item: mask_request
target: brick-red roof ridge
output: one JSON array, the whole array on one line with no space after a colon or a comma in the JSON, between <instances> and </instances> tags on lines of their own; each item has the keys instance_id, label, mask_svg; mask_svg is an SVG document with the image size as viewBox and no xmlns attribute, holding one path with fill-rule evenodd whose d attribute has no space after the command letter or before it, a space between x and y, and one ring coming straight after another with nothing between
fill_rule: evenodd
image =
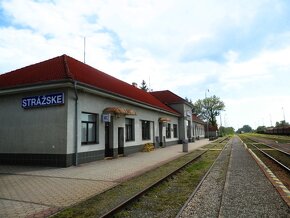
<instances>
[{"instance_id":1,"label":"brick-red roof ridge","mask_svg":"<svg viewBox=\"0 0 290 218\"><path fill-rule=\"evenodd\" d=\"M65 55L62 55L64 63L65 69L66 74L68 78L70 78L74 80L74 76L73 75L70 71L67 61L67 55L63 54Z\"/></svg>"},{"instance_id":2,"label":"brick-red roof ridge","mask_svg":"<svg viewBox=\"0 0 290 218\"><path fill-rule=\"evenodd\" d=\"M174 110L166 105L156 98L149 93L123 81L116 78L108 74L101 71L81 62L71 57L66 56L70 72L73 74L75 80L82 83L87 84L102 90L125 97L138 102L157 108L179 115L179 113Z\"/></svg>"},{"instance_id":3,"label":"brick-red roof ridge","mask_svg":"<svg viewBox=\"0 0 290 218\"><path fill-rule=\"evenodd\" d=\"M0 75L0 90L5 89L16 88L21 86L36 85L67 80L74 80L87 85L91 86L109 93L124 97L131 100L165 111L178 115L180 114L163 103L151 94L133 86L125 82L107 74L66 55L62 55L51 59L34 64Z\"/></svg>"},{"instance_id":4,"label":"brick-red roof ridge","mask_svg":"<svg viewBox=\"0 0 290 218\"><path fill-rule=\"evenodd\" d=\"M206 123L200 119L196 114L192 114L192 121L194 121L201 124L202 124Z\"/></svg>"},{"instance_id":5,"label":"brick-red roof ridge","mask_svg":"<svg viewBox=\"0 0 290 218\"><path fill-rule=\"evenodd\" d=\"M70 74L66 72L64 61L63 62L64 55L53 58L37 63L26 66L0 75L0 89L12 88L21 86L26 85L43 84L41 83L56 81L68 79L74 79Z\"/></svg>"},{"instance_id":6,"label":"brick-red roof ridge","mask_svg":"<svg viewBox=\"0 0 290 218\"><path fill-rule=\"evenodd\" d=\"M160 91L155 91L150 93L161 101L166 104L185 103L186 103L185 99L182 98L169 90L164 90Z\"/></svg>"}]
</instances>

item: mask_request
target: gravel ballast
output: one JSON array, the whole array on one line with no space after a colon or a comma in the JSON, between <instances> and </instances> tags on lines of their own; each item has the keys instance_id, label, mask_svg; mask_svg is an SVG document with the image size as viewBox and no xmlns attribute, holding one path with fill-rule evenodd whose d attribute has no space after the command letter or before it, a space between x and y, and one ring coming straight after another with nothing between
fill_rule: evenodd
<instances>
[{"instance_id":1,"label":"gravel ballast","mask_svg":"<svg viewBox=\"0 0 290 218\"><path fill-rule=\"evenodd\" d=\"M290 211L288 207L276 190L262 172L254 160L246 150L239 139L236 136L233 140L232 153L223 196L220 212L220 217L289 217Z\"/></svg>"},{"instance_id":2,"label":"gravel ballast","mask_svg":"<svg viewBox=\"0 0 290 218\"><path fill-rule=\"evenodd\" d=\"M234 137L223 152L202 184L181 214L180 217L290 217L290 210L286 203L282 199L278 193L245 148L238 137Z\"/></svg>"},{"instance_id":3,"label":"gravel ballast","mask_svg":"<svg viewBox=\"0 0 290 218\"><path fill-rule=\"evenodd\" d=\"M226 177L230 156L231 148L231 143L229 142L226 147L217 160L212 168L212 169L205 179L200 187L197 191L192 199L188 202L187 207L183 211L180 216L181 217L217 217L219 213L220 206Z\"/></svg>"}]
</instances>

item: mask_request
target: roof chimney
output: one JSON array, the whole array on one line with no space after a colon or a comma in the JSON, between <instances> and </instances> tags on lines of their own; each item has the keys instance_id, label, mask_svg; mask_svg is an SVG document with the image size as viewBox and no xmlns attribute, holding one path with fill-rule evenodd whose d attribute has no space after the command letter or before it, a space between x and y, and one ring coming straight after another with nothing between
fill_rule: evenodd
<instances>
[{"instance_id":1,"label":"roof chimney","mask_svg":"<svg viewBox=\"0 0 290 218\"><path fill-rule=\"evenodd\" d=\"M132 85L136 88L138 88L138 86L136 82L133 82Z\"/></svg>"}]
</instances>

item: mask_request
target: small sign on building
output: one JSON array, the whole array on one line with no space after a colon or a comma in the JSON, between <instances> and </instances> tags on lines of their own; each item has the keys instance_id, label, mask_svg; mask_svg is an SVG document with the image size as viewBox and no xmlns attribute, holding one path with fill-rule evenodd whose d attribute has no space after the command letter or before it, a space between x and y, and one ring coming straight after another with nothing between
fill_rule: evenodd
<instances>
[{"instance_id":1,"label":"small sign on building","mask_svg":"<svg viewBox=\"0 0 290 218\"><path fill-rule=\"evenodd\" d=\"M111 122L111 114L102 114L102 122Z\"/></svg>"}]
</instances>

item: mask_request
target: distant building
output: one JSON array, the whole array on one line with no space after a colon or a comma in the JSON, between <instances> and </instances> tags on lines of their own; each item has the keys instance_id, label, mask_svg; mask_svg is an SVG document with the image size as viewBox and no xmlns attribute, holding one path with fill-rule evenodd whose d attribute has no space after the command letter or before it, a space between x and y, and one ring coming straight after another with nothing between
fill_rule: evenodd
<instances>
[{"instance_id":1,"label":"distant building","mask_svg":"<svg viewBox=\"0 0 290 218\"><path fill-rule=\"evenodd\" d=\"M108 157L114 157L140 151L146 143L153 143L156 147L173 145L181 142L185 139L191 141L197 132L192 132L195 127L191 112L193 108L183 99L170 91L154 92L146 92L89 66L66 55L62 55L51 59L0 75L0 163L31 164L66 167L71 165L89 162Z\"/></svg>"},{"instance_id":2,"label":"distant building","mask_svg":"<svg viewBox=\"0 0 290 218\"><path fill-rule=\"evenodd\" d=\"M206 138L208 135L209 139L218 137L218 128L217 126L213 126L209 124L208 127L208 134L207 131L207 124L205 124L205 132Z\"/></svg>"},{"instance_id":3,"label":"distant building","mask_svg":"<svg viewBox=\"0 0 290 218\"><path fill-rule=\"evenodd\" d=\"M204 138L205 136L205 124L197 115L193 114L192 117L192 123L193 135L195 138L196 139Z\"/></svg>"},{"instance_id":4,"label":"distant building","mask_svg":"<svg viewBox=\"0 0 290 218\"><path fill-rule=\"evenodd\" d=\"M180 144L183 140L187 139L189 142L194 141L193 139L192 124L192 106L184 99L180 97L172 92L168 90L163 90L165 91L159 91L151 92L152 95L158 99L163 103L169 107L174 109L174 110L179 112L181 114L178 125L179 127L179 134Z\"/></svg>"}]
</instances>

